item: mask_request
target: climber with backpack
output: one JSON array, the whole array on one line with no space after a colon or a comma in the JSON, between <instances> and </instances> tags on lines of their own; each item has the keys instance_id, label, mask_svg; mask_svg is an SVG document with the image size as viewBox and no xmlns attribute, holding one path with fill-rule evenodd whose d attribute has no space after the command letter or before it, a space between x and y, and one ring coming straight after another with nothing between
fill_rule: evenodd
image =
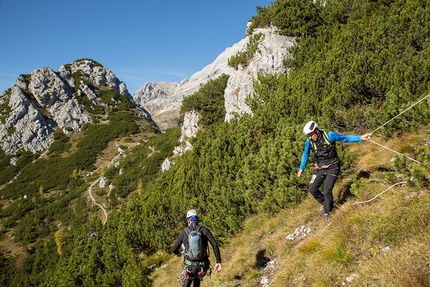
<instances>
[{"instance_id":1,"label":"climber with backpack","mask_svg":"<svg viewBox=\"0 0 430 287\"><path fill-rule=\"evenodd\" d=\"M298 173L298 177L302 177L311 151L313 152L315 170L311 179L309 187L309 191L314 197L323 207L323 209L320 214L325 220L329 220L329 215L333 209L333 197L332 190L340 172L340 160L337 153L336 145L336 141L347 143L348 142L360 142L364 140L370 140L372 135L370 132L360 136L342 135L332 131L326 132L319 129L317 123L314 121L310 121L303 127L303 132L308 138L305 143L300 166ZM322 193L319 189L324 182L324 192Z\"/></svg>"},{"instance_id":2,"label":"climber with backpack","mask_svg":"<svg viewBox=\"0 0 430 287\"><path fill-rule=\"evenodd\" d=\"M198 216L196 210L192 209L187 212L186 218L188 226L183 230L177 239L173 247L173 253L181 257L180 247L184 246L184 262L182 271L178 278L179 284L184 287L190 287L194 281L194 287L199 287L201 282L206 275L210 275L211 269L209 258L208 242L212 245L213 251L216 259L216 263L214 269L217 273L222 270L220 250L217 243L209 229L203 226L198 224Z\"/></svg>"}]
</instances>

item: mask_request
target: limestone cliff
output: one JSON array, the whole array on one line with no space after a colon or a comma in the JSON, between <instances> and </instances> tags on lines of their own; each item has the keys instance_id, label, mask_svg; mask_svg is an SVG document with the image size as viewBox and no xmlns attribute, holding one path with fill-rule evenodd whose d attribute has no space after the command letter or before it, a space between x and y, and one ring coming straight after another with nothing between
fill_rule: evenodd
<instances>
[{"instance_id":1,"label":"limestone cliff","mask_svg":"<svg viewBox=\"0 0 430 287\"><path fill-rule=\"evenodd\" d=\"M134 101L148 110L154 120L161 129L165 129L171 127L176 126L178 122L179 110L184 97L191 95L199 90L200 86L205 84L209 80L217 78L223 74L229 74L229 78L225 94L226 122L236 116L251 112L249 108L245 103L246 97L253 93L253 83L257 78L258 75L264 75L280 73L288 73L283 64L284 59L290 56L288 50L294 43L294 38L282 36L276 33L276 28L270 28L265 28L255 29L253 33L227 49L216 58L214 62L192 75L190 79L186 79L180 82L171 83L167 82L153 82L144 84L141 88L136 91L133 96ZM252 58L246 66L240 66L236 69L228 65L228 59L237 54L246 50L252 38L257 34L261 34L257 46L257 50Z\"/></svg>"}]
</instances>

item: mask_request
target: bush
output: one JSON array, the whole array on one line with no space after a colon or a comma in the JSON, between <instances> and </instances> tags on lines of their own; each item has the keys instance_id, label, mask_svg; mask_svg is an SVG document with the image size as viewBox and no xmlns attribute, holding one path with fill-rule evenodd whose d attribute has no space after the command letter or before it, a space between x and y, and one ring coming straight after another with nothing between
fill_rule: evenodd
<instances>
[{"instance_id":1,"label":"bush","mask_svg":"<svg viewBox=\"0 0 430 287\"><path fill-rule=\"evenodd\" d=\"M224 98L224 93L227 83L229 76L224 74L215 80L210 80L194 94L183 99L183 100L180 112L182 120L186 111L195 110L201 114L201 119L199 120L199 124L206 125L210 125L221 122L225 119Z\"/></svg>"},{"instance_id":2,"label":"bush","mask_svg":"<svg viewBox=\"0 0 430 287\"><path fill-rule=\"evenodd\" d=\"M248 66L250 61L253 59L255 52L257 52L258 48L258 44L261 39L263 35L264 34L258 33L250 37L246 47L245 51L241 51L234 55L228 59L228 65L233 68L237 70L238 70L240 64L241 65L243 69L244 68Z\"/></svg>"}]
</instances>

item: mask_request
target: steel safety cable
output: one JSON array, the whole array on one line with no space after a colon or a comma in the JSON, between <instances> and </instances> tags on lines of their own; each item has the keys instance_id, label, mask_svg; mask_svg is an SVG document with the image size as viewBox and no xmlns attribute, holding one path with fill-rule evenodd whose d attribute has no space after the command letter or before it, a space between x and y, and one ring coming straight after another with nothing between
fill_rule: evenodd
<instances>
[{"instance_id":1,"label":"steel safety cable","mask_svg":"<svg viewBox=\"0 0 430 287\"><path fill-rule=\"evenodd\" d=\"M413 104L385 123L374 130L372 133L373 134L378 130L386 125L404 113L416 105L424 100L430 96L430 94L427 95L419 100ZM403 155L402 156L404 155L400 153L383 145L371 140L368 140L371 142L377 145L393 152L399 155ZM418 161L409 157L407 157L408 159L417 163L419 163Z\"/></svg>"},{"instance_id":2,"label":"steel safety cable","mask_svg":"<svg viewBox=\"0 0 430 287\"><path fill-rule=\"evenodd\" d=\"M357 204L367 203L372 201L376 199L378 197L392 188L397 185L404 184L406 184L406 182L399 182L397 183L396 183L392 185L388 188L382 192L375 196L371 199L364 201L359 202L355 202L354 205Z\"/></svg>"},{"instance_id":3,"label":"steel safety cable","mask_svg":"<svg viewBox=\"0 0 430 287\"><path fill-rule=\"evenodd\" d=\"M410 109L425 99L430 96L430 94L428 94L428 95L424 97L400 113L385 123L373 131L372 134L376 132L378 130L386 125L396 118L400 116L402 114Z\"/></svg>"},{"instance_id":4,"label":"steel safety cable","mask_svg":"<svg viewBox=\"0 0 430 287\"><path fill-rule=\"evenodd\" d=\"M368 140L371 142L377 145L393 152L401 156L405 156L404 155L394 150L387 147L372 140ZM413 161L420 164L421 163L416 160L410 157L406 156L409 160Z\"/></svg>"}]
</instances>

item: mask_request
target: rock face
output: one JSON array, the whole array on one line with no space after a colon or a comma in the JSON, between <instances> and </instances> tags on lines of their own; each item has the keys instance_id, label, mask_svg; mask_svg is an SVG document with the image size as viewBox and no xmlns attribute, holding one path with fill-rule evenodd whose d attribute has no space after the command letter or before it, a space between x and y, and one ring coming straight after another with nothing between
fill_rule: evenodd
<instances>
[{"instance_id":1,"label":"rock face","mask_svg":"<svg viewBox=\"0 0 430 287\"><path fill-rule=\"evenodd\" d=\"M194 110L190 110L192 111L187 111L184 116L184 120L182 125L181 128L181 135L179 139L180 146L175 147L174 152L175 155L179 155L180 156L187 151L191 150L192 146L190 142L189 141L190 138L196 137L197 133L199 129L198 122L200 118L200 114L196 111Z\"/></svg>"},{"instance_id":2,"label":"rock face","mask_svg":"<svg viewBox=\"0 0 430 287\"><path fill-rule=\"evenodd\" d=\"M215 79L224 74L230 75L225 92L225 96L226 122L231 119L244 113L251 113L250 109L245 103L245 98L253 92L253 81L257 80L257 75L264 75L287 72L283 64L283 60L289 56L288 48L294 44L294 39L287 37L278 35L275 28L269 28L265 29L255 29L252 35L249 36L228 48L216 58L214 62L192 75L190 79L186 79L181 82L170 83L168 82L155 82L147 83L137 90L133 96L134 101L148 110L154 120L161 129L177 126L179 111L183 98L197 92L201 86L211 79ZM263 34L258 43L258 48L253 58L246 67L240 66L236 69L229 66L228 63L229 58L246 49L250 39L256 34Z\"/></svg>"},{"instance_id":3,"label":"rock face","mask_svg":"<svg viewBox=\"0 0 430 287\"><path fill-rule=\"evenodd\" d=\"M37 104L29 99L27 95L17 86L13 86L11 89L10 99L6 99L4 94L0 99L0 104L2 108L1 117L2 115L2 125L0 125L0 136L2 148L6 154L14 154L20 149L28 150L34 153L46 150L54 140L51 136L55 123L43 115ZM4 116L6 112L8 115Z\"/></svg>"},{"instance_id":4,"label":"rock face","mask_svg":"<svg viewBox=\"0 0 430 287\"><path fill-rule=\"evenodd\" d=\"M243 115L245 113L251 114L251 111L245 102L246 98L254 92L253 84L257 79L258 75L267 75L271 74L288 73L282 61L291 56L288 50L294 43L294 39L283 36L277 34L274 28L269 29L255 29L254 34L260 33L263 35L260 39L257 50L253 58L246 67L239 66L238 69L233 71L230 75L225 92L225 103L226 115L225 120L229 121L235 117ZM250 37L245 39L249 41Z\"/></svg>"},{"instance_id":5,"label":"rock face","mask_svg":"<svg viewBox=\"0 0 430 287\"><path fill-rule=\"evenodd\" d=\"M55 72L50 68L38 69L28 75L21 75L13 86L0 96L0 145L6 154L14 154L21 149L35 153L47 150L53 141L53 133L55 128L59 128L66 134L81 128L83 124L91 122L91 111L79 102L84 100L93 107L104 104L97 96L97 92L100 88L113 90L131 99L125 84L117 79L110 70L91 60L80 60L60 67L59 72ZM146 118L150 118L146 111L142 111Z\"/></svg>"}]
</instances>

